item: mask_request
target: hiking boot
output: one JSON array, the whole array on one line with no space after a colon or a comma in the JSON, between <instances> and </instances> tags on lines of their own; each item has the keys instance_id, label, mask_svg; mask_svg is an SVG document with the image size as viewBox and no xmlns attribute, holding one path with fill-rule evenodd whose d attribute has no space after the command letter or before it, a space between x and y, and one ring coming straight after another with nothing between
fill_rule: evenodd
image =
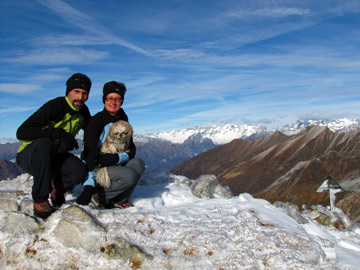
<instances>
[{"instance_id":1,"label":"hiking boot","mask_svg":"<svg viewBox=\"0 0 360 270\"><path fill-rule=\"evenodd\" d=\"M112 206L112 208L118 208L123 209L131 207L134 207L134 205L130 203L114 203L110 206Z\"/></svg>"},{"instance_id":2,"label":"hiking boot","mask_svg":"<svg viewBox=\"0 0 360 270\"><path fill-rule=\"evenodd\" d=\"M50 194L51 202L53 206L54 207L58 207L58 208L65 203L65 198L63 193L61 192L60 192L53 187L53 188Z\"/></svg>"},{"instance_id":3,"label":"hiking boot","mask_svg":"<svg viewBox=\"0 0 360 270\"><path fill-rule=\"evenodd\" d=\"M51 205L47 199L46 201L38 203L34 203L33 206L34 215L42 219L45 219L49 217L55 210Z\"/></svg>"},{"instance_id":4,"label":"hiking boot","mask_svg":"<svg viewBox=\"0 0 360 270\"><path fill-rule=\"evenodd\" d=\"M93 203L95 207L102 207L105 205L99 201L93 196L91 198L91 202Z\"/></svg>"}]
</instances>

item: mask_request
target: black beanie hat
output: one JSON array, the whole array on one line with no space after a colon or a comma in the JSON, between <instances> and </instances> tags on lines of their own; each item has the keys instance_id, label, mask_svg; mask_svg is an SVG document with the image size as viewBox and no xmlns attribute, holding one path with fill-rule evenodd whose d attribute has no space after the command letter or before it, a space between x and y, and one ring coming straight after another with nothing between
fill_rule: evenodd
<instances>
[{"instance_id":1,"label":"black beanie hat","mask_svg":"<svg viewBox=\"0 0 360 270\"><path fill-rule=\"evenodd\" d=\"M111 93L115 93L119 94L122 98L124 101L124 96L127 90L125 84L121 83L122 82L111 81L106 83L105 82L103 89L103 103L105 103L106 96Z\"/></svg>"},{"instance_id":2,"label":"black beanie hat","mask_svg":"<svg viewBox=\"0 0 360 270\"><path fill-rule=\"evenodd\" d=\"M72 90L78 88L86 90L89 94L91 86L91 84L92 84L90 79L85 75L80 73L75 73L77 74L74 74L67 80L66 85L66 96Z\"/></svg>"}]
</instances>

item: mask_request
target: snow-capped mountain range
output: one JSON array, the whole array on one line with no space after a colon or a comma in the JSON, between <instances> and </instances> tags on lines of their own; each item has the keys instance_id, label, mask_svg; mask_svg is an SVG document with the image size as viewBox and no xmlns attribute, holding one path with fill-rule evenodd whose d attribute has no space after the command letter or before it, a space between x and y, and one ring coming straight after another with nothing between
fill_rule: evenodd
<instances>
[{"instance_id":1,"label":"snow-capped mountain range","mask_svg":"<svg viewBox=\"0 0 360 270\"><path fill-rule=\"evenodd\" d=\"M228 124L221 126L212 125L205 127L201 127L197 126L190 128L179 130L173 130L169 132L163 132L147 135L152 138L165 140L170 141L173 143L184 143L188 139L195 136L199 139L199 134L202 139L208 138L212 140L216 144L224 144L236 138L243 138L243 139L258 135L258 136L267 135L270 131L264 126L237 125L233 124Z\"/></svg>"},{"instance_id":2,"label":"snow-capped mountain range","mask_svg":"<svg viewBox=\"0 0 360 270\"><path fill-rule=\"evenodd\" d=\"M297 121L294 123L277 129L287 135L291 135L296 133L308 126L316 125L321 126L326 126L332 131L336 133L341 132L346 132L352 130L359 129L360 127L360 120L343 118L344 119L330 120L301 120Z\"/></svg>"},{"instance_id":3,"label":"snow-capped mountain range","mask_svg":"<svg viewBox=\"0 0 360 270\"><path fill-rule=\"evenodd\" d=\"M295 134L304 128L313 125L325 126L334 132L346 132L351 130L360 129L360 119L354 119L342 118L344 119L328 120L299 120L293 123L272 130L262 125L255 126L247 125L227 124L222 126L212 125L204 127L195 126L195 127L177 130L173 130L168 132L160 132L146 135L140 134L135 136L135 141L146 143L149 139L158 139L173 142L171 143L182 144L187 140L196 138L197 141L206 139L211 139L213 143L219 145L227 143L235 139L240 138L246 140L251 140L261 138L271 134L276 130L278 130L287 135L291 135ZM0 144L13 143L19 142L14 138L0 138ZM81 140L82 138L82 134L76 137Z\"/></svg>"},{"instance_id":4,"label":"snow-capped mountain range","mask_svg":"<svg viewBox=\"0 0 360 270\"><path fill-rule=\"evenodd\" d=\"M213 143L219 145L227 143L235 139L240 138L246 140L250 140L264 137L272 133L276 130L278 130L287 135L292 135L298 132L308 126L314 125L325 126L334 132L345 132L360 128L360 120L342 118L344 119L330 120L300 120L288 125L271 130L262 125L256 126L244 125L228 124L221 126L212 125L205 127L196 126L192 128L178 130L174 130L167 132L161 132L148 135L142 135L136 136L135 140L142 141L146 140L146 138L160 139L180 144L193 137L199 138L199 134L202 139L212 139Z\"/></svg>"}]
</instances>

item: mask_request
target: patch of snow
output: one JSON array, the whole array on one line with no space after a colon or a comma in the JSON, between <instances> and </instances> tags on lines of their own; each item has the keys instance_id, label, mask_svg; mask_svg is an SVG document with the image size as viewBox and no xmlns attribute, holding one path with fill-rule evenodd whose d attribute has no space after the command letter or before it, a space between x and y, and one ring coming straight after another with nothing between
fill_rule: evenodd
<instances>
[{"instance_id":1,"label":"patch of snow","mask_svg":"<svg viewBox=\"0 0 360 270\"><path fill-rule=\"evenodd\" d=\"M90 205L83 208L89 212L107 228L107 238L120 237L138 246L155 258L150 262L145 262L141 269L334 269L334 265L340 269L358 269L360 253L360 231L340 231L330 227L325 227L310 220L307 224L300 225L281 210L262 199L255 199L249 194L241 194L230 199L221 198L201 199L192 195L189 186L181 184L186 178L156 171L144 175L144 178L134 191L132 201L135 207L124 209L98 209ZM131 269L130 264L114 259L110 259L100 254L94 254L81 249L65 248L54 236L52 232L61 218L61 209L51 216L45 224L45 231L38 236L38 241L34 241L34 236L24 234L14 237L10 234L0 232L0 253L6 251L1 260L4 269ZM31 188L26 185L29 176L25 174L10 181L0 181L0 190L23 190L30 198ZM67 204L64 209L74 202L77 195L76 191L66 196ZM7 212L0 210L1 227Z\"/></svg>"}]
</instances>

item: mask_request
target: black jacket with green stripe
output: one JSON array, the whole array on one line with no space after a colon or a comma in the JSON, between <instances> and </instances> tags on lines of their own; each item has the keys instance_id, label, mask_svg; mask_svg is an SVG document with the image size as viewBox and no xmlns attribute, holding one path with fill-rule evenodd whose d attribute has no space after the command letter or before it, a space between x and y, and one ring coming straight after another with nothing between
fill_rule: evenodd
<instances>
[{"instance_id":1,"label":"black jacket with green stripe","mask_svg":"<svg viewBox=\"0 0 360 270\"><path fill-rule=\"evenodd\" d=\"M35 140L41 137L47 137L52 139L56 154L57 153L62 153L66 152L65 147L60 140L61 132L61 128L75 137L80 129L84 129L91 116L88 107L84 104L80 110L75 108L71 103L67 97L58 97L47 102L27 119L17 130L17 139L23 143L18 149L18 153L22 151L26 146L30 144Z\"/></svg>"}]
</instances>

